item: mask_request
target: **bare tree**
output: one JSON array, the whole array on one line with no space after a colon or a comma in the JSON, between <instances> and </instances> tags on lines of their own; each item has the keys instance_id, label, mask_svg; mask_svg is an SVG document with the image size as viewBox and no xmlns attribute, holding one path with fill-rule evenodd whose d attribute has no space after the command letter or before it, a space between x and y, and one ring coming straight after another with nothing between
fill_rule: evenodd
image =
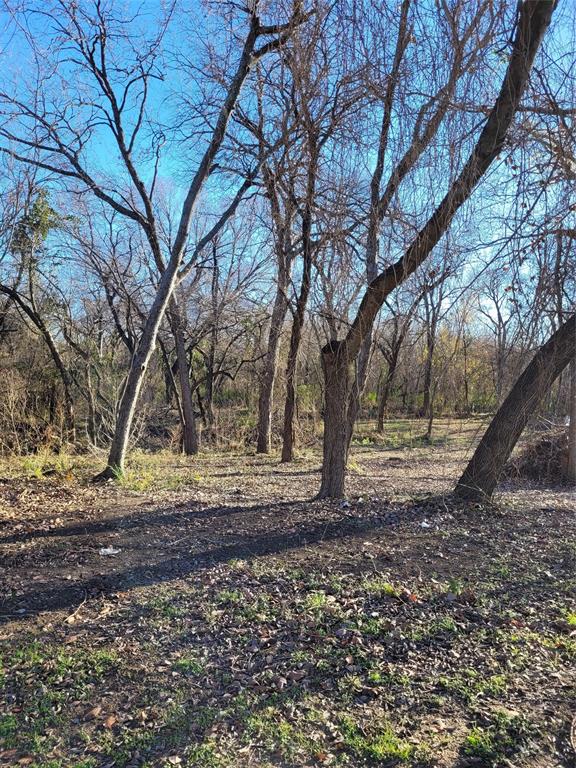
<instances>
[{"instance_id":1,"label":"bare tree","mask_svg":"<svg viewBox=\"0 0 576 768\"><path fill-rule=\"evenodd\" d=\"M155 346L162 319L177 285L189 268L198 249L194 249L188 264L184 264L191 223L198 201L226 135L228 123L245 81L255 63L269 52L280 47L301 19L299 7L287 23L267 25L261 22L256 4L247 10L248 28L233 72L229 77L219 110L183 201L174 238L166 249L157 224L153 199L158 170L160 143L152 139L149 149L155 159L152 179L147 184L137 166L135 149L149 128L149 95L153 82L162 78L160 48L173 8L159 22L159 31L151 40L131 39L129 24L118 21L115 13L96 2L89 8L58 2L56 12L48 17L59 35L51 42L70 63L71 72L62 93L77 93L76 102L63 102L59 94L49 101L44 90L45 67L40 65L41 53L36 51L36 61L40 71L34 91L28 100L4 90L0 94L5 120L0 136L5 141L0 150L14 159L52 173L89 191L143 231L160 276L155 294L133 354L121 399L106 468L98 477L113 477L123 470L130 432L138 399ZM102 125L108 129L119 153L126 181L126 189L116 190L89 170L88 155ZM223 216L224 221L236 207L238 198L254 180L250 174ZM76 104L87 106L81 114L86 122L71 122L70 112ZM82 87L76 88L75 76L91 92L87 100ZM173 304L173 317L178 306Z\"/></svg>"},{"instance_id":2,"label":"bare tree","mask_svg":"<svg viewBox=\"0 0 576 768\"><path fill-rule=\"evenodd\" d=\"M376 316L386 297L424 262L450 225L455 215L502 149L506 135L520 101L538 48L551 19L555 2L532 2L524 2L519 11L516 32L511 56L500 92L473 150L463 168L442 201L401 258L372 281L363 297L357 314L345 338L340 341L332 341L323 348L322 355L326 398L322 480L319 497L341 497L344 492L345 471L350 433L347 412L351 391L350 368L372 328Z\"/></svg>"}]
</instances>

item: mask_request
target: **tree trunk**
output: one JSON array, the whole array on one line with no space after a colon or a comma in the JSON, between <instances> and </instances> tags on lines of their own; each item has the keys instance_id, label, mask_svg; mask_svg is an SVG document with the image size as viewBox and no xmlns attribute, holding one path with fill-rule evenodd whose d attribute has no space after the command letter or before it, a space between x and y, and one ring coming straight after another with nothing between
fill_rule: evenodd
<instances>
[{"instance_id":1,"label":"tree trunk","mask_svg":"<svg viewBox=\"0 0 576 768\"><path fill-rule=\"evenodd\" d=\"M145 323L144 328L133 355L119 405L114 436L111 445L106 468L94 480L113 478L123 472L130 434L138 399L149 363L155 348L160 326L170 299L179 280L185 273L178 275L189 234L192 219L198 200L226 134L230 117L236 105L243 84L259 56L254 54L254 45L262 31L258 17L252 13L249 29L235 73L231 81L222 104L209 142L191 182L182 206L182 210L168 264L161 275L156 294ZM146 232L159 266L161 262L159 241L153 236L153 228L148 227ZM237 196L234 203L226 210L233 213L240 198ZM265 45L261 51L267 50Z\"/></svg>"},{"instance_id":2,"label":"tree trunk","mask_svg":"<svg viewBox=\"0 0 576 768\"><path fill-rule=\"evenodd\" d=\"M434 399L432 395L429 403L428 410L427 429L425 434L424 439L427 443L430 443L432 439L433 424L434 418Z\"/></svg>"},{"instance_id":3,"label":"tree trunk","mask_svg":"<svg viewBox=\"0 0 576 768\"><path fill-rule=\"evenodd\" d=\"M307 200L303 216L302 231L304 251L303 256L303 268L300 291L298 297L292 325L289 352L286 371L286 396L283 429L283 441L281 461L287 463L293 460L295 438L294 429L294 422L296 403L296 378L298 354L300 345L311 283L312 257L310 237L312 220L311 202L313 191L315 168L315 161L313 158L309 171L309 178Z\"/></svg>"},{"instance_id":4,"label":"tree trunk","mask_svg":"<svg viewBox=\"0 0 576 768\"><path fill-rule=\"evenodd\" d=\"M72 380L60 353L49 329L44 323L40 316L36 315L37 320L35 322L43 337L47 345L61 380L62 384L64 399L64 442L74 443L76 438L75 425L74 400L72 394Z\"/></svg>"},{"instance_id":5,"label":"tree trunk","mask_svg":"<svg viewBox=\"0 0 576 768\"><path fill-rule=\"evenodd\" d=\"M568 445L568 454L567 477L571 482L576 483L576 356L571 360L569 372L570 374L569 406Z\"/></svg>"},{"instance_id":6,"label":"tree trunk","mask_svg":"<svg viewBox=\"0 0 576 768\"><path fill-rule=\"evenodd\" d=\"M469 416L470 412L469 392L468 369L468 342L464 333L463 340L463 364L464 368L463 373L464 395L464 414Z\"/></svg>"},{"instance_id":7,"label":"tree trunk","mask_svg":"<svg viewBox=\"0 0 576 768\"><path fill-rule=\"evenodd\" d=\"M169 301L177 281L177 270L180 263L180 259L173 259L162 275L155 298L145 323L143 331L135 350L119 404L115 430L108 457L106 468L94 478L95 481L114 478L124 471L127 450L138 398L141 391L147 369L155 347L160 326Z\"/></svg>"},{"instance_id":8,"label":"tree trunk","mask_svg":"<svg viewBox=\"0 0 576 768\"><path fill-rule=\"evenodd\" d=\"M195 455L199 449L199 442L194 413L193 400L193 395L190 380L188 360L183 328L183 320L178 307L174 300L170 305L174 312L173 316L174 324L173 330L175 341L178 369L178 378L180 386L183 439L182 444L185 455Z\"/></svg>"},{"instance_id":9,"label":"tree trunk","mask_svg":"<svg viewBox=\"0 0 576 768\"><path fill-rule=\"evenodd\" d=\"M422 416L430 418L431 404L432 370L433 368L434 340L429 339L428 342L424 370L423 393Z\"/></svg>"},{"instance_id":10,"label":"tree trunk","mask_svg":"<svg viewBox=\"0 0 576 768\"><path fill-rule=\"evenodd\" d=\"M283 427L283 436L281 458L281 463L288 463L293 461L294 456L295 434L294 424L296 404L296 396L295 379L297 362L298 350L300 339L295 340L293 349L293 344L292 339L295 335L295 320L292 329L292 335L289 354L286 371L286 392Z\"/></svg>"},{"instance_id":11,"label":"tree trunk","mask_svg":"<svg viewBox=\"0 0 576 768\"><path fill-rule=\"evenodd\" d=\"M92 382L90 363L86 363L86 382L88 414L87 421L87 431L90 442L93 446L97 446L98 441L97 439L96 404Z\"/></svg>"},{"instance_id":12,"label":"tree trunk","mask_svg":"<svg viewBox=\"0 0 576 768\"><path fill-rule=\"evenodd\" d=\"M273 403L273 393L278 364L279 344L288 304L286 296L289 274L279 276L276 295L272 313L263 375L260 388L258 412L257 441L256 452L266 454L271 451L271 427Z\"/></svg>"},{"instance_id":13,"label":"tree trunk","mask_svg":"<svg viewBox=\"0 0 576 768\"><path fill-rule=\"evenodd\" d=\"M387 409L387 404L389 397L391 388L396 372L398 360L398 356L394 355L388 362L388 369L381 393L378 407L377 426L377 432L381 434L384 430L384 422Z\"/></svg>"},{"instance_id":14,"label":"tree trunk","mask_svg":"<svg viewBox=\"0 0 576 768\"><path fill-rule=\"evenodd\" d=\"M220 307L219 296L219 286L220 270L218 264L218 245L214 240L212 250L211 308L211 321L209 349L206 358L205 399L205 418L210 441L215 443L216 437L214 403L214 394L216 374L216 353L218 344Z\"/></svg>"},{"instance_id":15,"label":"tree trunk","mask_svg":"<svg viewBox=\"0 0 576 768\"><path fill-rule=\"evenodd\" d=\"M470 500L481 500L490 498L506 463L524 428L540 402L562 371L576 355L576 315L572 315L551 337L539 350L517 381L491 422L456 487L455 492L457 496Z\"/></svg>"},{"instance_id":16,"label":"tree trunk","mask_svg":"<svg viewBox=\"0 0 576 768\"><path fill-rule=\"evenodd\" d=\"M349 444L347 415L348 405L352 383L351 378L350 363L340 354L341 342L332 341L322 349L322 364L325 387L323 454L322 477L318 498L343 498L345 491L345 475Z\"/></svg>"},{"instance_id":17,"label":"tree trunk","mask_svg":"<svg viewBox=\"0 0 576 768\"><path fill-rule=\"evenodd\" d=\"M286 372L286 396L283 429L283 441L281 459L283 463L291 462L293 458L295 440L294 423L296 404L296 377L298 356L310 288L311 268L311 259L306 259L302 278L302 282L292 326L289 351Z\"/></svg>"}]
</instances>

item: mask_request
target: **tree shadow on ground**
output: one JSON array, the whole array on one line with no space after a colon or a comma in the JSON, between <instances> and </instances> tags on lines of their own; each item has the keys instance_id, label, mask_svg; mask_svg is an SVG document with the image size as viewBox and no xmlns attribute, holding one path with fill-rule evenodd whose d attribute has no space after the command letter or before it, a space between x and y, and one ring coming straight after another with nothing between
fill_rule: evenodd
<instances>
[{"instance_id":1,"label":"tree shadow on ground","mask_svg":"<svg viewBox=\"0 0 576 768\"><path fill-rule=\"evenodd\" d=\"M6 597L0 605L0 623L5 623L14 618L25 619L43 612L68 608L90 599L136 588L186 578L213 565L237 559L249 559L279 554L302 547L340 539L358 538L376 530L394 527L400 522L407 522L430 517L434 510L430 499L426 499L425 506L394 504L368 507L356 515L342 512L337 519L327 519L315 524L305 523L292 530L281 529L265 530L258 534L239 533L232 544L220 544L191 554L189 546L175 551L174 555L153 563L144 563L109 574L100 574L71 583L38 582L31 588L20 594ZM180 524L188 517L226 515L244 513L251 515L270 509L271 505L260 505L249 507L219 507L182 513L167 513L161 509L147 515L131 516L38 532L38 538L71 536L112 531L141 529L146 536L151 527L165 528L169 522ZM279 524L286 523L287 516L305 510L309 513L312 502L286 502L272 506L283 512ZM327 507L320 502L316 502L319 511ZM192 535L203 533L195 530Z\"/></svg>"},{"instance_id":2,"label":"tree shadow on ground","mask_svg":"<svg viewBox=\"0 0 576 768\"><path fill-rule=\"evenodd\" d=\"M250 512L261 512L272 508L292 508L305 502L282 502L253 505L214 506L210 507L202 506L201 502L191 501L186 503L159 508L143 514L140 509L125 515L111 517L104 520L95 520L62 527L19 532L0 539L0 545L22 543L36 539L81 536L143 528L157 527L164 528L170 525L180 525L189 520L205 520Z\"/></svg>"}]
</instances>

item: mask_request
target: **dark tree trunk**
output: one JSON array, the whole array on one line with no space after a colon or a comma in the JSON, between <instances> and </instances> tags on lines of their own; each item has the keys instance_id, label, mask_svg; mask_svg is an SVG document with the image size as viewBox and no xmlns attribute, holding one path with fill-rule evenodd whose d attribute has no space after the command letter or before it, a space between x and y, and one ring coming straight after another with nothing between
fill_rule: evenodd
<instances>
[{"instance_id":1,"label":"dark tree trunk","mask_svg":"<svg viewBox=\"0 0 576 768\"><path fill-rule=\"evenodd\" d=\"M298 354L301 341L304 318L310 285L310 272L306 268L298 301L296 311L293 321L286 372L286 395L283 428L283 439L281 461L287 463L293 460L295 440L295 433L294 426L296 406L296 378Z\"/></svg>"},{"instance_id":2,"label":"dark tree trunk","mask_svg":"<svg viewBox=\"0 0 576 768\"><path fill-rule=\"evenodd\" d=\"M422 416L430 418L431 404L432 372L433 367L434 341L428 341L426 357L424 368Z\"/></svg>"},{"instance_id":3,"label":"dark tree trunk","mask_svg":"<svg viewBox=\"0 0 576 768\"><path fill-rule=\"evenodd\" d=\"M347 413L352 381L350 363L340 354L341 342L332 341L322 349L322 364L325 388L324 395L324 426L322 479L318 498L343 498L345 491L345 476L348 453L348 430Z\"/></svg>"},{"instance_id":4,"label":"dark tree trunk","mask_svg":"<svg viewBox=\"0 0 576 768\"><path fill-rule=\"evenodd\" d=\"M295 320L292 329L290 348L286 371L286 392L284 412L283 435L281 459L282 464L292 462L294 457L295 435L295 428L296 392L295 381L298 350L300 338L296 339ZM293 350L293 339L295 348Z\"/></svg>"},{"instance_id":5,"label":"dark tree trunk","mask_svg":"<svg viewBox=\"0 0 576 768\"><path fill-rule=\"evenodd\" d=\"M182 426L183 436L182 444L184 455L194 455L198 453L199 447L198 433L195 419L193 403L193 394L190 379L189 367L184 332L184 319L181 308L173 295L170 300L170 321L175 342L179 385L180 385Z\"/></svg>"},{"instance_id":6,"label":"dark tree trunk","mask_svg":"<svg viewBox=\"0 0 576 768\"><path fill-rule=\"evenodd\" d=\"M541 401L548 393L552 385L562 371L576 355L576 315L572 315L551 337L539 350L517 381L494 417L458 483L455 490L456 495L464 499L479 500L490 498L507 461L523 430Z\"/></svg>"},{"instance_id":7,"label":"dark tree trunk","mask_svg":"<svg viewBox=\"0 0 576 768\"><path fill-rule=\"evenodd\" d=\"M216 438L215 429L214 397L215 379L216 353L219 334L219 285L220 271L218 263L218 245L214 240L212 251L212 258L211 303L211 323L209 349L206 359L205 407L205 418L208 429L209 439L214 442Z\"/></svg>"},{"instance_id":8,"label":"dark tree trunk","mask_svg":"<svg viewBox=\"0 0 576 768\"><path fill-rule=\"evenodd\" d=\"M87 398L88 411L87 426L87 431L90 442L93 446L97 446L97 437L96 408L96 404L92 382L90 366L89 362L86 366Z\"/></svg>"},{"instance_id":9,"label":"dark tree trunk","mask_svg":"<svg viewBox=\"0 0 576 768\"><path fill-rule=\"evenodd\" d=\"M429 403L428 411L427 428L424 438L427 443L430 443L432 439L433 424L434 418L434 399L432 396Z\"/></svg>"},{"instance_id":10,"label":"dark tree trunk","mask_svg":"<svg viewBox=\"0 0 576 768\"><path fill-rule=\"evenodd\" d=\"M283 428L283 440L281 460L284 464L293 461L295 438L294 424L296 405L296 378L298 354L301 341L306 309L310 290L312 262L310 246L311 212L309 208L305 213L303 225L304 259L301 287L297 302L293 320L286 372L286 395Z\"/></svg>"}]
</instances>

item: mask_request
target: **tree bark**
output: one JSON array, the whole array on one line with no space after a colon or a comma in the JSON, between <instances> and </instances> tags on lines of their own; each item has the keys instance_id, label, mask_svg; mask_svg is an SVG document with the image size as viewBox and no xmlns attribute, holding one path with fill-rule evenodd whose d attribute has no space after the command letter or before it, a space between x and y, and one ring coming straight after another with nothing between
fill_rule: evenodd
<instances>
[{"instance_id":1,"label":"tree bark","mask_svg":"<svg viewBox=\"0 0 576 768\"><path fill-rule=\"evenodd\" d=\"M346 465L348 456L348 432L347 411L352 382L351 365L347 358L339 353L342 342L332 341L323 348L321 356L325 387L323 457L321 486L317 498L342 498L344 494Z\"/></svg>"},{"instance_id":2,"label":"tree bark","mask_svg":"<svg viewBox=\"0 0 576 768\"><path fill-rule=\"evenodd\" d=\"M311 238L312 230L313 200L315 191L318 156L317 136L312 128L307 110L304 110L308 131L308 141L310 156L308 168L305 201L302 213L302 231L303 267L300 291L297 300L292 326L289 351L286 372L286 396L283 429L283 441L281 461L287 463L293 460L294 445L295 441L294 424L296 401L296 388L295 384L298 355L311 284L312 260L312 245Z\"/></svg>"},{"instance_id":3,"label":"tree bark","mask_svg":"<svg viewBox=\"0 0 576 768\"><path fill-rule=\"evenodd\" d=\"M346 373L346 382L350 364L358 354L364 341L371 333L375 319L386 297L424 262L447 230L456 214L502 149L507 133L523 94L535 56L543 36L549 25L555 4L552 0L526 0L519 8L517 27L512 52L499 94L474 148L461 172L440 204L402 257L371 282L361 302L356 316L345 339L338 344L332 342L322 349L322 361L325 377ZM344 413L344 424L340 427L326 425L324 433L324 461L320 497L344 495L344 470L348 448L339 438L341 428L348 433L348 421ZM331 418L341 412L341 405L331 399L342 394L344 385L325 379L325 414Z\"/></svg>"},{"instance_id":4,"label":"tree bark","mask_svg":"<svg viewBox=\"0 0 576 768\"><path fill-rule=\"evenodd\" d=\"M356 360L356 371L352 385L351 390L346 417L347 421L347 453L349 450L353 435L354 427L360 413L362 396L366 386L372 346L372 333L370 332L366 337L363 342Z\"/></svg>"},{"instance_id":5,"label":"tree bark","mask_svg":"<svg viewBox=\"0 0 576 768\"><path fill-rule=\"evenodd\" d=\"M490 498L507 461L523 430L544 396L549 392L550 388L562 371L576 356L576 315L572 315L550 338L539 350L517 381L492 420L469 463L457 484L455 492L458 497L468 500L481 500Z\"/></svg>"},{"instance_id":6,"label":"tree bark","mask_svg":"<svg viewBox=\"0 0 576 768\"><path fill-rule=\"evenodd\" d=\"M190 380L188 360L184 332L184 319L181 308L177 303L175 296L170 299L170 319L175 342L177 360L178 376L181 398L181 420L183 433L182 446L184 454L189 456L197 454L199 449L199 442L193 406L193 394Z\"/></svg>"},{"instance_id":7,"label":"tree bark","mask_svg":"<svg viewBox=\"0 0 576 768\"><path fill-rule=\"evenodd\" d=\"M171 296L177 282L177 271L181 260L173 260L162 274L154 301L147 317L142 334L137 344L123 390L118 409L114 434L111 444L106 468L93 479L97 481L116 477L123 472L129 443L130 433L138 400L144 381L146 372L155 348L159 329Z\"/></svg>"},{"instance_id":8,"label":"tree bark","mask_svg":"<svg viewBox=\"0 0 576 768\"><path fill-rule=\"evenodd\" d=\"M278 275L278 284L271 317L265 362L259 397L257 436L257 453L266 454L271 451L271 430L273 399L273 393L278 364L280 338L288 306L288 302L286 294L288 287L289 271L281 268Z\"/></svg>"},{"instance_id":9,"label":"tree bark","mask_svg":"<svg viewBox=\"0 0 576 768\"><path fill-rule=\"evenodd\" d=\"M310 254L305 252L304 259L304 266L300 291L293 320L286 371L286 395L283 428L283 439L281 459L281 463L287 463L293 460L295 440L294 425L296 402L296 378L298 354L301 341L306 309L310 290L312 259ZM309 238L311 221L302 229L307 229Z\"/></svg>"}]
</instances>

